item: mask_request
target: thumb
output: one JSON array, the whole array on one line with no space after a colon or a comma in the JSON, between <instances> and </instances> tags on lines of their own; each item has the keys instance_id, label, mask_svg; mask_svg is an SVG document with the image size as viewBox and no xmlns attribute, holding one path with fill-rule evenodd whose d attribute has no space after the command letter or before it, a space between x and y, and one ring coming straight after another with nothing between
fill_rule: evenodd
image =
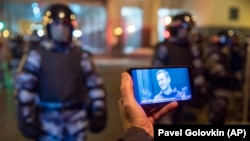
<instances>
[{"instance_id":1,"label":"thumb","mask_svg":"<svg viewBox=\"0 0 250 141\"><path fill-rule=\"evenodd\" d=\"M121 94L123 101L128 101L126 102L132 101L130 102L135 101L134 96L133 86L133 82L131 77L129 73L125 72L124 71L121 75L121 87L120 85Z\"/></svg>"}]
</instances>

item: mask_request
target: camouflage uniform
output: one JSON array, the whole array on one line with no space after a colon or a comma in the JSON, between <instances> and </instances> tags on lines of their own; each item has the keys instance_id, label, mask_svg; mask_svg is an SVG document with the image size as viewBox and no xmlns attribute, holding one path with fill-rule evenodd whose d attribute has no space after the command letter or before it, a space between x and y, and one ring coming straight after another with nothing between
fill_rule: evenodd
<instances>
[{"instance_id":1,"label":"camouflage uniform","mask_svg":"<svg viewBox=\"0 0 250 141\"><path fill-rule=\"evenodd\" d=\"M40 100L45 98L38 93L46 91L53 95L52 91L47 91L51 85L47 84L47 90L42 89L39 87L40 81L45 76L41 76L41 72L44 68L41 67L44 59L42 54L39 50L35 49L29 52L25 63L21 72L17 74L15 84L17 91L16 99L19 125L20 130L22 131L29 123L37 125L37 127L33 129L38 131L38 136L32 137L40 141L81 141L85 140L88 127L95 132L101 131L105 127L106 121L106 91L104 87L102 79L95 69L92 59L91 54L80 49L80 47L72 43L70 47L64 48L56 47L52 48L54 42L46 41L41 41L42 47L46 51L61 54L69 54L74 51L81 53L81 60L78 65L80 66L83 77L80 77L83 89L82 90L71 94L77 97L71 100L70 95L68 100L53 102ZM66 81L62 82L61 84L65 83L71 85L66 79L61 79ZM48 96L44 99L50 99L54 95ZM44 62L47 63L53 63L51 62ZM64 85L60 88L63 89ZM61 73L62 70L57 73ZM71 75L70 73L65 75Z\"/></svg>"}]
</instances>

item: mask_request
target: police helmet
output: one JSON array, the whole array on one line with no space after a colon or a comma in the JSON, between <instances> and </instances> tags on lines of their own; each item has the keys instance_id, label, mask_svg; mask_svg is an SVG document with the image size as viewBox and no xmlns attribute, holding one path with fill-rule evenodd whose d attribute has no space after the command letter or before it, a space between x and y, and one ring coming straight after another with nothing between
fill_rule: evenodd
<instances>
[{"instance_id":1,"label":"police helmet","mask_svg":"<svg viewBox=\"0 0 250 141\"><path fill-rule=\"evenodd\" d=\"M43 22L46 28L48 37L49 38L51 39L51 30L50 28L51 24L55 23L62 24L66 25L70 27L70 31L72 35L74 28L74 24L76 21L76 17L75 15L67 5L61 4L53 4L49 6L44 13Z\"/></svg>"},{"instance_id":2,"label":"police helmet","mask_svg":"<svg viewBox=\"0 0 250 141\"><path fill-rule=\"evenodd\" d=\"M187 31L191 33L191 32L194 28L195 27L196 17L187 12L183 12L183 13L178 14L172 17L172 19L171 23L167 26L166 25L166 30L168 30L169 31L171 36L176 36L178 31L181 27L183 29L187 29Z\"/></svg>"},{"instance_id":3,"label":"police helmet","mask_svg":"<svg viewBox=\"0 0 250 141\"><path fill-rule=\"evenodd\" d=\"M227 46L231 46L235 44L237 44L238 40L238 36L237 36L235 31L233 30L222 30L217 33L218 39L218 44L220 47Z\"/></svg>"}]
</instances>

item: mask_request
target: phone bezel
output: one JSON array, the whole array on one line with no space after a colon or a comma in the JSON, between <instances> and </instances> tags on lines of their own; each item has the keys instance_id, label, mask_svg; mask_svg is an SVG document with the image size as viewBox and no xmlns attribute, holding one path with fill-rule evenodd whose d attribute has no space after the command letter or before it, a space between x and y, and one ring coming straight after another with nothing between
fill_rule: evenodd
<instances>
[{"instance_id":1,"label":"phone bezel","mask_svg":"<svg viewBox=\"0 0 250 141\"><path fill-rule=\"evenodd\" d=\"M131 75L132 79L134 79L132 75L132 70L143 69L163 69L180 68L186 68L188 71L189 79L189 83L191 94L191 99L188 99L177 101L178 103L180 102L182 103L187 102L193 100L194 100L194 88L193 71L192 66L186 65L183 65L179 66L166 66L162 67L164 66L158 67L133 67L127 68L127 72ZM141 103L137 101L137 98L136 100L140 106L141 106L146 109L151 109L156 107L160 107L166 105L168 103L173 102L171 101L166 101L155 103L151 103L141 104ZM135 88L133 87L135 97L139 96L140 95L135 92ZM133 82L134 84L134 81Z\"/></svg>"}]
</instances>

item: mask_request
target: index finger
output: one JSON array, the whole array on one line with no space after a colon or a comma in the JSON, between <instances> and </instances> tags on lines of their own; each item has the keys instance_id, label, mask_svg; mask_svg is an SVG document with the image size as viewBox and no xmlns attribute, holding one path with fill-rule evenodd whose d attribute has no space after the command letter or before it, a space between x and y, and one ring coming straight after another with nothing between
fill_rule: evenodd
<instances>
[{"instance_id":1,"label":"index finger","mask_svg":"<svg viewBox=\"0 0 250 141\"><path fill-rule=\"evenodd\" d=\"M168 113L172 110L176 108L178 105L178 103L176 102L172 102L168 104L163 107L158 111L151 116L155 119L153 120L156 120L162 116Z\"/></svg>"}]
</instances>

